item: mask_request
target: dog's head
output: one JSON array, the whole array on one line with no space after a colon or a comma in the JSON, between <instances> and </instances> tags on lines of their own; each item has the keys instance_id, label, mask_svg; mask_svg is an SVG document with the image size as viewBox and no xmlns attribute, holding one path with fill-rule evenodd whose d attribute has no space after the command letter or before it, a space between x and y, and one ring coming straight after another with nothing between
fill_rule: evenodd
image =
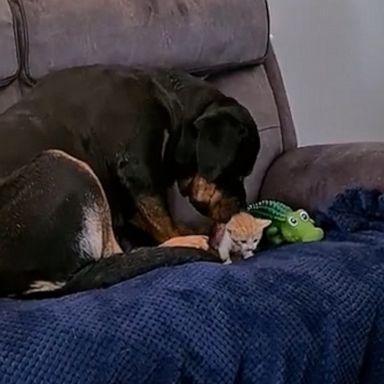
<instances>
[{"instance_id":1,"label":"dog's head","mask_svg":"<svg viewBox=\"0 0 384 384\"><path fill-rule=\"evenodd\" d=\"M260 148L260 141L256 125L247 109L231 98L225 98L208 106L205 110L192 124L188 124L182 127L176 144L174 153L175 175L181 192L184 196L188 196L193 206L201 213L216 221L225 222L235 213L246 206L246 198L244 184L244 178L250 174Z\"/></svg>"}]
</instances>

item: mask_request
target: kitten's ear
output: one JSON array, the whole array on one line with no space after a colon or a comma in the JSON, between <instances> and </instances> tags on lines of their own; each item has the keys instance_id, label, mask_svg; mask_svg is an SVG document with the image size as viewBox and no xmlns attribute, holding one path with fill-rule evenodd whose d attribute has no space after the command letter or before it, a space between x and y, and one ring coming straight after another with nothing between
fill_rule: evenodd
<instances>
[{"instance_id":1,"label":"kitten's ear","mask_svg":"<svg viewBox=\"0 0 384 384\"><path fill-rule=\"evenodd\" d=\"M272 221L267 219L259 219L259 221L261 225L262 229L267 228L271 223L272 225Z\"/></svg>"}]
</instances>

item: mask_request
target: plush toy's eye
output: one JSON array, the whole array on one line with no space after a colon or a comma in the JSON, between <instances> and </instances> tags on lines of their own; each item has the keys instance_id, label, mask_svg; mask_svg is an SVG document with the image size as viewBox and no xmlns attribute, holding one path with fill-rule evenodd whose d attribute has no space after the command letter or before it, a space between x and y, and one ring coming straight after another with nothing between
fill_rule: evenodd
<instances>
[{"instance_id":1,"label":"plush toy's eye","mask_svg":"<svg viewBox=\"0 0 384 384\"><path fill-rule=\"evenodd\" d=\"M300 214L301 219L306 222L309 221L310 218L309 217L308 213L305 211L301 211Z\"/></svg>"},{"instance_id":2,"label":"plush toy's eye","mask_svg":"<svg viewBox=\"0 0 384 384\"><path fill-rule=\"evenodd\" d=\"M297 219L293 217L289 217L288 220L288 222L291 226L296 227L298 225L298 221Z\"/></svg>"}]
</instances>

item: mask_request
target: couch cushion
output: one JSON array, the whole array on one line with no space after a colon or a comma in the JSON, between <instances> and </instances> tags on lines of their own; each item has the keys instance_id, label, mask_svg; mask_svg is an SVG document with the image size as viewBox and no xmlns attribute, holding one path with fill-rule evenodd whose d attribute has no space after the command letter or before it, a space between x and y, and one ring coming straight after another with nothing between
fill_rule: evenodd
<instances>
[{"instance_id":1,"label":"couch cushion","mask_svg":"<svg viewBox=\"0 0 384 384\"><path fill-rule=\"evenodd\" d=\"M13 19L11 11L8 2L5 0L0 0L0 70L0 87L9 84L15 77L18 71L18 63L16 41L14 32Z\"/></svg>"},{"instance_id":2,"label":"couch cushion","mask_svg":"<svg viewBox=\"0 0 384 384\"><path fill-rule=\"evenodd\" d=\"M10 107L21 99L22 95L22 90L21 90L19 81L16 80L16 81L11 82L13 83L9 85L0 89L0 114L7 110Z\"/></svg>"},{"instance_id":3,"label":"couch cushion","mask_svg":"<svg viewBox=\"0 0 384 384\"><path fill-rule=\"evenodd\" d=\"M251 63L259 61L266 55L269 35L268 11L265 0L91 0L13 0L19 2L24 8L28 38L26 74L33 78L37 78L52 70L73 66L100 63L108 64L115 63L130 65L158 65L176 67L196 71L209 68Z\"/></svg>"}]
</instances>

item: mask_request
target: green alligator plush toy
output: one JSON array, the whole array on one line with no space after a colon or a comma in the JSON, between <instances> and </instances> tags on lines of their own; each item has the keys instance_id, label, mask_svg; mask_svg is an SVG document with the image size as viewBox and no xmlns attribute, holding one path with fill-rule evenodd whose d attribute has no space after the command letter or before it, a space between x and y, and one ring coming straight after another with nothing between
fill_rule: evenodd
<instances>
[{"instance_id":1,"label":"green alligator plush toy","mask_svg":"<svg viewBox=\"0 0 384 384\"><path fill-rule=\"evenodd\" d=\"M285 243L308 242L321 241L325 235L322 229L316 226L314 222L306 211L302 209L294 211L289 207L281 202L269 200L263 200L249 205L247 211L254 217L271 220L272 224L265 231L266 238L271 245L279 245Z\"/></svg>"}]
</instances>

